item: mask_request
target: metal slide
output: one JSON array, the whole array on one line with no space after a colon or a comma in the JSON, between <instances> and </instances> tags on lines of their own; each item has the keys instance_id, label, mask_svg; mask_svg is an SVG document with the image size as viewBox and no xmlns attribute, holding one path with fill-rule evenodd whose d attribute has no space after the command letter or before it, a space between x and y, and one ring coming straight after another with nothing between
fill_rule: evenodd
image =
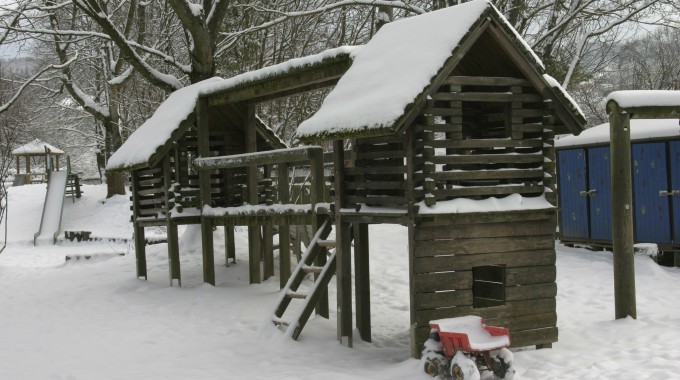
<instances>
[{"instance_id":1,"label":"metal slide","mask_svg":"<svg viewBox=\"0 0 680 380\"><path fill-rule=\"evenodd\" d=\"M34 246L41 242L50 242L55 245L59 232L61 223L64 199L65 195L68 173L67 169L60 171L55 171L51 172L46 194L44 206L39 231L34 236Z\"/></svg>"}]
</instances>

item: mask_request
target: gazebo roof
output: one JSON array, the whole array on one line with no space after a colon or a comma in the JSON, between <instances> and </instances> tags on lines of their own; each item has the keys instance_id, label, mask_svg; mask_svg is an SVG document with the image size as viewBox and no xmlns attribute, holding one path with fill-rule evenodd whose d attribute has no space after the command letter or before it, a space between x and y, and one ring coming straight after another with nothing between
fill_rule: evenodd
<instances>
[{"instance_id":1,"label":"gazebo roof","mask_svg":"<svg viewBox=\"0 0 680 380\"><path fill-rule=\"evenodd\" d=\"M49 144L43 142L38 139L36 139L24 145L13 150L12 153L14 156L29 155L45 155L45 148L49 149L52 154L59 155L64 154L64 151Z\"/></svg>"}]
</instances>

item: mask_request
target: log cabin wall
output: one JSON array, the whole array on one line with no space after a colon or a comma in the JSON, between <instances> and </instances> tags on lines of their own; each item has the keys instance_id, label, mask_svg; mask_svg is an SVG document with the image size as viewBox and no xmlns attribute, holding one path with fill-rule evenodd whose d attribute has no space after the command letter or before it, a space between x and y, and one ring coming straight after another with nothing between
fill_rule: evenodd
<instances>
[{"instance_id":1,"label":"log cabin wall","mask_svg":"<svg viewBox=\"0 0 680 380\"><path fill-rule=\"evenodd\" d=\"M131 182L132 204L131 208L133 212L133 221L160 219L164 221L164 216L168 210L166 203L166 192L163 169L162 163L150 168L139 169L132 172Z\"/></svg>"},{"instance_id":2,"label":"log cabin wall","mask_svg":"<svg viewBox=\"0 0 680 380\"><path fill-rule=\"evenodd\" d=\"M488 324L509 327L513 346L548 346L557 340L554 236L556 227L554 210L508 211L471 214L417 214L414 223L413 255L412 320L414 327L414 356L419 356L419 351L428 336L430 320L474 314L484 317ZM434 206L439 202L460 198L480 200L491 197L503 198L512 194L533 197L548 194L547 199L554 202L554 178L553 119L551 106L526 79L507 77L450 76L431 97L420 115L406 133L412 133L414 157L413 162L414 202L425 201L420 209Z\"/></svg>"},{"instance_id":3,"label":"log cabin wall","mask_svg":"<svg viewBox=\"0 0 680 380\"><path fill-rule=\"evenodd\" d=\"M416 219L413 263L414 290L412 310L414 321L416 357L428 337L430 320L468 315L480 315L490 325L503 326L510 330L512 347L518 347L531 345L547 346L557 340L556 313L555 252L554 248L555 210L539 210L535 211L518 211L476 214L447 214L427 217L422 215Z\"/></svg>"},{"instance_id":4,"label":"log cabin wall","mask_svg":"<svg viewBox=\"0 0 680 380\"><path fill-rule=\"evenodd\" d=\"M345 185L346 205L353 208L358 204L365 204L370 206L389 207L403 207L407 205L406 188L406 168L405 163L406 151L401 135L396 135L381 137L355 139L353 148L356 155L352 165L345 169Z\"/></svg>"},{"instance_id":5,"label":"log cabin wall","mask_svg":"<svg viewBox=\"0 0 680 380\"><path fill-rule=\"evenodd\" d=\"M434 205L438 201L460 198L481 199L491 197L502 197L516 193L526 196L538 196L543 194L545 186L554 187L554 168L547 167L545 158L549 153L554 157L551 141L554 137L551 112L543 97L535 91L528 81L520 78L492 77L450 76L431 97L412 129L414 136L414 179L416 187L416 201L425 200L428 205Z\"/></svg>"}]
</instances>

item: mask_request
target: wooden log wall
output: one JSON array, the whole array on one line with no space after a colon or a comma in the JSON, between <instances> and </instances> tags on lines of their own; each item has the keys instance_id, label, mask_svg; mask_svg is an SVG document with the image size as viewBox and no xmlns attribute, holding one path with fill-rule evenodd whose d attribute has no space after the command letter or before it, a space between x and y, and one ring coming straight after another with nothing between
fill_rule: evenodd
<instances>
[{"instance_id":1,"label":"wooden log wall","mask_svg":"<svg viewBox=\"0 0 680 380\"><path fill-rule=\"evenodd\" d=\"M468 315L480 315L490 324L510 328L512 346L548 345L557 340L556 314L555 253L554 245L555 221L555 211L539 210L489 213L425 216L417 216L414 235L413 272L414 277L412 315L415 325L415 348L419 351L428 336L430 320ZM489 281L485 276L490 271L503 274L498 281L505 284L501 288L496 284L479 287L480 282Z\"/></svg>"},{"instance_id":2,"label":"wooden log wall","mask_svg":"<svg viewBox=\"0 0 680 380\"><path fill-rule=\"evenodd\" d=\"M165 190L163 175L163 166L160 164L155 167L142 169L133 171L131 179L132 182L130 190L132 193L131 199L133 203L130 210L133 211L133 220L140 218L146 219L149 218L163 218L167 211L166 207Z\"/></svg>"},{"instance_id":3,"label":"wooden log wall","mask_svg":"<svg viewBox=\"0 0 680 380\"><path fill-rule=\"evenodd\" d=\"M553 137L551 111L541 95L524 79L500 77L470 77L452 76L434 93L412 129L414 136L416 201L424 200L431 205L437 201L458 198L484 199L491 196L502 197L515 193L530 196L542 195L545 185L554 185L554 174L548 176L550 184L546 184L545 172L552 168L545 164L544 156L549 153Z\"/></svg>"},{"instance_id":4,"label":"wooden log wall","mask_svg":"<svg viewBox=\"0 0 680 380\"><path fill-rule=\"evenodd\" d=\"M389 207L405 207L408 203L405 187L406 168L405 161L406 151L401 135L356 139L354 146L356 157L351 167L345 167L345 180L344 185L347 207L354 207L358 204L365 204L370 206Z\"/></svg>"}]
</instances>

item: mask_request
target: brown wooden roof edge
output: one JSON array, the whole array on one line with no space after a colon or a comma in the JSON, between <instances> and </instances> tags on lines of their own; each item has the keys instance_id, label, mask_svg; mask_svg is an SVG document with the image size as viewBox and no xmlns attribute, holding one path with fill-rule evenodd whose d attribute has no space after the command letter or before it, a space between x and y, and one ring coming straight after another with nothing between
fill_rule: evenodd
<instances>
[{"instance_id":1,"label":"brown wooden roof edge","mask_svg":"<svg viewBox=\"0 0 680 380\"><path fill-rule=\"evenodd\" d=\"M200 93L199 97L207 97L211 106L227 103L255 102L288 96L316 89L334 85L350 66L352 61L351 54L353 49L361 47L342 47L336 49L347 48L347 51L341 51L334 55L322 58L318 61L310 63L305 63L299 66L293 66L280 72L274 71L270 74L266 73L277 65L267 67L251 72L255 74L255 79L240 81L232 86L214 89L207 89ZM314 55L289 60L304 59ZM263 75L257 75L257 71L262 71ZM231 78L225 80L227 84Z\"/></svg>"}]
</instances>

